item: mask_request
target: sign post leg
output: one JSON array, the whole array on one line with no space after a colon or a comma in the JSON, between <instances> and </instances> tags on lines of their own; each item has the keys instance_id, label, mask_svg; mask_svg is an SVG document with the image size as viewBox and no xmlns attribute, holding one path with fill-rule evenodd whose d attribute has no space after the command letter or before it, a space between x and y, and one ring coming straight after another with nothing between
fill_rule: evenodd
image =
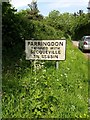
<instances>
[{"instance_id":1,"label":"sign post leg","mask_svg":"<svg viewBox=\"0 0 90 120\"><path fill-rule=\"evenodd\" d=\"M57 60L56 62L56 67L57 71L59 67L59 62Z\"/></svg>"},{"instance_id":2,"label":"sign post leg","mask_svg":"<svg viewBox=\"0 0 90 120\"><path fill-rule=\"evenodd\" d=\"M36 76L36 60L34 60L34 70Z\"/></svg>"}]
</instances>

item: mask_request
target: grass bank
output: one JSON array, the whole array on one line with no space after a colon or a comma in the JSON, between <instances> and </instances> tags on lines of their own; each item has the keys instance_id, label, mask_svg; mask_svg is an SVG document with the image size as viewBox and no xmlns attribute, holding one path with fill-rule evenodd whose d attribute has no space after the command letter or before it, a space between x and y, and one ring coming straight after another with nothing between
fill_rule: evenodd
<instances>
[{"instance_id":1,"label":"grass bank","mask_svg":"<svg viewBox=\"0 0 90 120\"><path fill-rule=\"evenodd\" d=\"M60 61L59 64L59 68L60 69L56 70L55 65L55 61L51 62L52 61L43 61L43 65L40 65L39 69L36 71L32 68L28 67L22 70L22 66L23 64L17 68L16 68L13 73L12 70L8 70L5 72L3 72L3 83L2 85L3 89L2 106L3 118L87 118L88 116L88 61L85 57L78 49L74 47L70 41L67 41L66 60L64 61ZM32 65L33 67L33 62Z\"/></svg>"}]
</instances>

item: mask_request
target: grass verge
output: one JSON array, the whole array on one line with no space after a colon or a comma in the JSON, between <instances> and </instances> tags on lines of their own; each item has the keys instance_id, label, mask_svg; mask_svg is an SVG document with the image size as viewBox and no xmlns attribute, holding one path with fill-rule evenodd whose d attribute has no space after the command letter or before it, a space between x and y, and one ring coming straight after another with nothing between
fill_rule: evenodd
<instances>
[{"instance_id":1,"label":"grass verge","mask_svg":"<svg viewBox=\"0 0 90 120\"><path fill-rule=\"evenodd\" d=\"M16 68L13 73L12 70L8 70L5 72L3 72L3 82L2 86L3 86L2 107L3 118L88 118L88 67L88 61L85 57L78 49L74 47L70 41L67 41L66 60L64 61L60 61L59 64L59 68L60 69L56 70L55 65L55 61L51 62L52 61L44 61L44 64L42 68L36 71L35 71L32 66L31 68L28 67L22 70L22 66L23 64L17 68Z\"/></svg>"}]
</instances>

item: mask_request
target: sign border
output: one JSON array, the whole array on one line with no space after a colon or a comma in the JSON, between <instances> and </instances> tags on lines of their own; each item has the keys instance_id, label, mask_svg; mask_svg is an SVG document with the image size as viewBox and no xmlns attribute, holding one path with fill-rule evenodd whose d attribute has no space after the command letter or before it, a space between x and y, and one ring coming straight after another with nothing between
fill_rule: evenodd
<instances>
[{"instance_id":1,"label":"sign border","mask_svg":"<svg viewBox=\"0 0 90 120\"><path fill-rule=\"evenodd\" d=\"M58 39L54 40L53 39L49 40L45 40L48 41L52 41L53 40L54 41L59 40L57 41L61 40L59 41L64 40L65 42L65 59L60 59L62 60L59 59L55 60L51 59L53 60L47 59L49 60L45 59L36 59L38 58L34 59L27 59L27 58L26 56L26 60L40 60L43 61L43 60L47 61L45 60L50 61L65 61L66 59L66 48L67 40L65 39ZM27 48L26 43L27 41L31 41L33 40L31 39L29 40L25 40L25 54L27 52ZM44 40L39 40L41 39L37 40L35 38L33 41L46 41Z\"/></svg>"}]
</instances>

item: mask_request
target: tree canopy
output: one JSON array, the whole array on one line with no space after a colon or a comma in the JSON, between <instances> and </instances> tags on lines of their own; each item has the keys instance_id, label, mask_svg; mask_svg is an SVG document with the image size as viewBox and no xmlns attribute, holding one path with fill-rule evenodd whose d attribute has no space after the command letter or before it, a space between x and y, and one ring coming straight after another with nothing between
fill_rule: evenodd
<instances>
[{"instance_id":1,"label":"tree canopy","mask_svg":"<svg viewBox=\"0 0 90 120\"><path fill-rule=\"evenodd\" d=\"M36 7L32 8L30 5L28 9L19 11L19 12L14 8L12 6L9 2L3 2L2 5L2 32L3 44L2 42L3 48L3 56L10 56L11 59L15 57L15 58L19 59L24 52L25 50L25 39L33 39L31 38L38 39L61 39L61 38L70 36L73 39L77 40L81 39L82 36L86 35L90 35L90 14L86 14L81 11L79 11L79 13L75 15L75 12L74 14L68 13L60 13L59 11L55 10L51 11L47 17L43 17L43 15L39 14L39 11L36 3ZM18 52L18 57L16 57L16 53Z\"/></svg>"}]
</instances>

